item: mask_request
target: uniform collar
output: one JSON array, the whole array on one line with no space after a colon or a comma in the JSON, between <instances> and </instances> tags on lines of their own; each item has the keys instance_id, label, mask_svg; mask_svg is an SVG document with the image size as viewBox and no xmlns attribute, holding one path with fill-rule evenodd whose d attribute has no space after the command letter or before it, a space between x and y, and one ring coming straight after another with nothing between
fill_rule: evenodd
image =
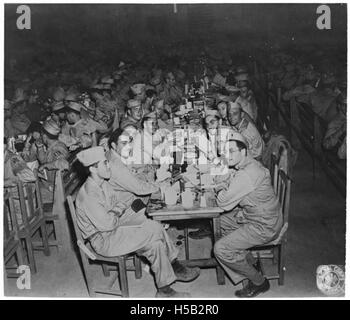
<instances>
[{"instance_id":1,"label":"uniform collar","mask_svg":"<svg viewBox=\"0 0 350 320\"><path fill-rule=\"evenodd\" d=\"M108 152L110 152L111 159L116 160L120 163L121 163L125 165L127 165L126 160L119 155L115 150L112 149Z\"/></svg>"},{"instance_id":2,"label":"uniform collar","mask_svg":"<svg viewBox=\"0 0 350 320\"><path fill-rule=\"evenodd\" d=\"M89 184L93 184L94 185L101 189L102 189L102 184L103 186L104 180L100 186L90 175L87 180Z\"/></svg>"},{"instance_id":3,"label":"uniform collar","mask_svg":"<svg viewBox=\"0 0 350 320\"><path fill-rule=\"evenodd\" d=\"M240 162L237 166L236 164L236 169L239 170L243 169L249 165L249 164L255 159L251 158L252 157L248 155L242 160L244 161Z\"/></svg>"}]
</instances>

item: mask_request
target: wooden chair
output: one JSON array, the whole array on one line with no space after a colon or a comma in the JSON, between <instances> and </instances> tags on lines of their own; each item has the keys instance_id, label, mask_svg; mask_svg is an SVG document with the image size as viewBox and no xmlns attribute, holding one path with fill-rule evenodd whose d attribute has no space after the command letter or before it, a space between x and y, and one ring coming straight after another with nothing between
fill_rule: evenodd
<instances>
[{"instance_id":1,"label":"wooden chair","mask_svg":"<svg viewBox=\"0 0 350 320\"><path fill-rule=\"evenodd\" d=\"M33 273L37 272L34 254L33 237L39 230L41 234L42 246L38 248L43 250L46 256L50 255L50 251L49 247L45 221L43 210L41 197L38 180L34 182L23 183L19 180L18 184L18 190L19 198L22 220L22 224L19 229L18 235L25 243L27 251L28 260L30 268Z\"/></svg>"},{"instance_id":2,"label":"wooden chair","mask_svg":"<svg viewBox=\"0 0 350 320\"><path fill-rule=\"evenodd\" d=\"M6 264L15 256L17 262L17 266L24 265L24 257L23 248L20 240L18 235L19 229L14 207L13 198L10 191L6 190L4 196L3 202L4 210L3 212L4 220L4 269L9 270L13 268L13 267L6 268ZM18 277L18 273L13 273L7 272L7 277Z\"/></svg>"},{"instance_id":3,"label":"wooden chair","mask_svg":"<svg viewBox=\"0 0 350 320\"><path fill-rule=\"evenodd\" d=\"M141 262L136 255L133 256L135 268L127 269L126 265L127 255L114 257L105 257L98 254L93 251L82 237L80 230L77 224L75 206L71 196L67 196L67 201L73 224L79 250L82 262L83 272L84 273L87 286L90 297L94 297L98 293L122 296L123 297L129 297L129 292L127 275L127 271L130 270L135 271L135 276L137 280L142 277ZM109 276L109 271L107 268L106 264L110 264L117 267L117 271L115 275L107 288L99 287L94 287L93 280L94 275L89 271L89 260L95 262L102 263L103 272L105 276ZM117 279L119 277L120 290L112 289Z\"/></svg>"},{"instance_id":4,"label":"wooden chair","mask_svg":"<svg viewBox=\"0 0 350 320\"><path fill-rule=\"evenodd\" d=\"M278 172L279 168L278 167L278 159L276 155L272 154L271 153L271 158L270 169L269 167L271 177L271 181L275 194L277 194L277 186Z\"/></svg>"},{"instance_id":5,"label":"wooden chair","mask_svg":"<svg viewBox=\"0 0 350 320\"><path fill-rule=\"evenodd\" d=\"M277 238L270 242L263 245L257 246L250 249L253 253L253 255L257 257L261 267L263 273L267 279L278 279L279 285L284 285L284 280L286 267L285 266L287 235L289 212L290 198L291 180L282 170L278 170L277 178L276 183L277 196L280 203L283 216L283 225L281 230ZM278 261L278 275L266 276L263 268L262 259L272 259L274 263Z\"/></svg>"},{"instance_id":6,"label":"wooden chair","mask_svg":"<svg viewBox=\"0 0 350 320\"><path fill-rule=\"evenodd\" d=\"M50 231L48 235L49 239L49 246L54 246L58 249L70 249L71 242L65 204L67 195L75 194L85 179L85 175L81 172L81 168L79 168L79 162L74 154L69 160L70 168L68 171L56 170L55 177L53 203L47 203L43 204L45 221L48 227L50 226Z\"/></svg>"}]
</instances>

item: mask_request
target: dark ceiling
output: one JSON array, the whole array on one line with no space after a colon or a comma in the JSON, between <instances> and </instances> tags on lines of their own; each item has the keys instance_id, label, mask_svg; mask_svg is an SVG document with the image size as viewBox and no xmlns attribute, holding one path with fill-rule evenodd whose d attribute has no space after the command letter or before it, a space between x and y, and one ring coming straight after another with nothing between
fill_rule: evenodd
<instances>
[{"instance_id":1,"label":"dark ceiling","mask_svg":"<svg viewBox=\"0 0 350 320\"><path fill-rule=\"evenodd\" d=\"M173 4L145 4L139 5L113 4L37 4L29 5L31 12L31 30L17 30L16 25L16 9L18 5L5 4L5 62L12 58L25 61L38 60L47 55L61 57L78 56L83 58L87 55L100 52L116 55L126 49L142 50L148 46L160 46L174 42L186 44L220 43L229 42L237 43L237 48L264 43L286 45L294 44L298 46L313 43L323 46L338 45L346 49L347 15L346 4L335 4L329 5L331 9L331 30L318 30L316 26L317 15L316 11L318 4L178 4L175 14Z\"/></svg>"}]
</instances>

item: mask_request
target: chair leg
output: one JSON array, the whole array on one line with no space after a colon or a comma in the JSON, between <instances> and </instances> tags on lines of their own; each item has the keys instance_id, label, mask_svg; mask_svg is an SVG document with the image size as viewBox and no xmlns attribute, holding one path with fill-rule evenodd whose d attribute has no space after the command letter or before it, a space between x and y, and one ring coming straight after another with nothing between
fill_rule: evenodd
<instances>
[{"instance_id":1,"label":"chair leg","mask_svg":"<svg viewBox=\"0 0 350 320\"><path fill-rule=\"evenodd\" d=\"M46 256L50 256L49 242L48 239L47 231L46 227L46 223L44 220L40 229L42 237L42 241L44 250L44 255Z\"/></svg>"},{"instance_id":2,"label":"chair leg","mask_svg":"<svg viewBox=\"0 0 350 320\"><path fill-rule=\"evenodd\" d=\"M286 270L285 265L285 245L286 244L282 243L279 248L279 275L278 284L280 285L284 285L284 281L285 271Z\"/></svg>"},{"instance_id":3,"label":"chair leg","mask_svg":"<svg viewBox=\"0 0 350 320\"><path fill-rule=\"evenodd\" d=\"M86 284L89 296L91 297L95 297L96 295L93 284L93 275L89 269L89 264L88 260L85 256L81 255L82 263L82 267L83 275L85 279Z\"/></svg>"},{"instance_id":4,"label":"chair leg","mask_svg":"<svg viewBox=\"0 0 350 320\"><path fill-rule=\"evenodd\" d=\"M35 274L37 273L37 270L34 256L34 252L30 236L27 236L25 239L27 250L28 256L28 260L30 268L32 273Z\"/></svg>"},{"instance_id":5,"label":"chair leg","mask_svg":"<svg viewBox=\"0 0 350 320\"><path fill-rule=\"evenodd\" d=\"M61 221L53 220L53 229L54 227L55 238L58 244L57 246L57 250L62 247L62 239L63 241L62 230Z\"/></svg>"},{"instance_id":6,"label":"chair leg","mask_svg":"<svg viewBox=\"0 0 350 320\"><path fill-rule=\"evenodd\" d=\"M25 265L24 257L23 248L20 242L19 244L16 251L17 258L18 264L19 266L24 265Z\"/></svg>"},{"instance_id":7,"label":"chair leg","mask_svg":"<svg viewBox=\"0 0 350 320\"><path fill-rule=\"evenodd\" d=\"M135 254L134 257L135 273L135 278L138 279L142 278L142 270L141 261L139 257Z\"/></svg>"},{"instance_id":8,"label":"chair leg","mask_svg":"<svg viewBox=\"0 0 350 320\"><path fill-rule=\"evenodd\" d=\"M125 257L120 257L119 259L118 257L119 274L120 286L121 292L123 297L129 297L129 292L127 274L126 265L126 261Z\"/></svg>"},{"instance_id":9,"label":"chair leg","mask_svg":"<svg viewBox=\"0 0 350 320\"><path fill-rule=\"evenodd\" d=\"M109 277L110 276L110 272L108 268L108 265L103 263L102 264L103 273L105 277Z\"/></svg>"},{"instance_id":10,"label":"chair leg","mask_svg":"<svg viewBox=\"0 0 350 320\"><path fill-rule=\"evenodd\" d=\"M188 233L188 229L186 226L184 229L184 234L185 250L185 256L186 260L189 260L189 244Z\"/></svg>"}]
</instances>

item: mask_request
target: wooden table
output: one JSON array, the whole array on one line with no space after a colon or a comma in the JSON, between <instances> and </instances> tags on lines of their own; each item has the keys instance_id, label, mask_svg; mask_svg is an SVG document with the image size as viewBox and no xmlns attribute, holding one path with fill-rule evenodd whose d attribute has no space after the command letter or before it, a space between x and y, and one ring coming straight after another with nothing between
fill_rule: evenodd
<instances>
[{"instance_id":1,"label":"wooden table","mask_svg":"<svg viewBox=\"0 0 350 320\"><path fill-rule=\"evenodd\" d=\"M209 199L207 202L208 207L200 207L198 202L195 202L194 207L189 209L185 208L180 204L169 207L165 206L164 208L156 210L148 208L148 215L154 220L162 222L177 220L211 219L213 223L213 232L214 244L221 236L220 214L224 211L217 206L214 199ZM185 227L185 232L184 236L185 242L185 248L186 260L182 262L186 265L192 267L216 267L217 281L219 285L225 284L225 278L223 270L218 263L215 258L193 259L189 259L188 227Z\"/></svg>"}]
</instances>

